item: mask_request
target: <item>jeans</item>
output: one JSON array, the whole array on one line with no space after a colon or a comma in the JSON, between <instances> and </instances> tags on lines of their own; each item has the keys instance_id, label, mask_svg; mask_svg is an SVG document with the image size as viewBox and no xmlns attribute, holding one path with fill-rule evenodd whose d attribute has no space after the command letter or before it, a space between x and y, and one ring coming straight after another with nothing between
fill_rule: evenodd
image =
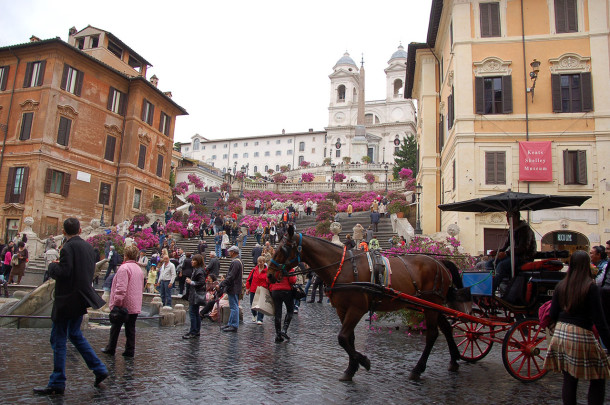
<instances>
[{"instance_id":1,"label":"jeans","mask_svg":"<svg viewBox=\"0 0 610 405\"><path fill-rule=\"evenodd\" d=\"M161 280L160 283L160 294L163 305L164 306L172 306L171 288L169 288L170 280Z\"/></svg>"},{"instance_id":2,"label":"jeans","mask_svg":"<svg viewBox=\"0 0 610 405\"><path fill-rule=\"evenodd\" d=\"M48 386L56 388L65 388L66 377L65 373L66 351L66 344L68 338L81 355L85 361L89 369L93 371L96 376L101 375L108 374L107 369L98 357L82 333L80 329L82 321L82 315L80 317L53 322L52 327L50 341L54 356L53 355L54 370L50 376Z\"/></svg>"},{"instance_id":3,"label":"jeans","mask_svg":"<svg viewBox=\"0 0 610 405\"><path fill-rule=\"evenodd\" d=\"M246 244L248 236L246 235L244 235L243 240L242 247L246 247Z\"/></svg>"},{"instance_id":4,"label":"jeans","mask_svg":"<svg viewBox=\"0 0 610 405\"><path fill-rule=\"evenodd\" d=\"M135 352L135 343L136 321L139 314L129 314L128 318L124 325L126 340L124 354L128 355L133 356ZM116 349L117 343L123 323L117 324L112 323L111 326L108 345L106 347L109 351L114 353Z\"/></svg>"},{"instance_id":5,"label":"jeans","mask_svg":"<svg viewBox=\"0 0 610 405\"><path fill-rule=\"evenodd\" d=\"M261 243L261 234L257 233L255 235L258 245L259 244Z\"/></svg>"},{"instance_id":6,"label":"jeans","mask_svg":"<svg viewBox=\"0 0 610 405\"><path fill-rule=\"evenodd\" d=\"M310 286L311 287L313 279L313 277L312 277L308 279L307 278L307 282L304 288L304 291L306 295L302 300L304 300L305 301L307 297Z\"/></svg>"},{"instance_id":7,"label":"jeans","mask_svg":"<svg viewBox=\"0 0 610 405\"><path fill-rule=\"evenodd\" d=\"M216 243L215 248L216 257L220 259L222 256L222 252L221 245Z\"/></svg>"},{"instance_id":8,"label":"jeans","mask_svg":"<svg viewBox=\"0 0 610 405\"><path fill-rule=\"evenodd\" d=\"M192 335L198 335L200 334L201 324L201 318L199 313L200 305L190 304L189 309L191 324L189 332Z\"/></svg>"},{"instance_id":9,"label":"jeans","mask_svg":"<svg viewBox=\"0 0 610 405\"><path fill-rule=\"evenodd\" d=\"M230 314L228 322L228 326L232 326L238 329L239 325L239 317L238 294L227 294L228 296L230 310Z\"/></svg>"},{"instance_id":10,"label":"jeans","mask_svg":"<svg viewBox=\"0 0 610 405\"><path fill-rule=\"evenodd\" d=\"M496 274L493 281L492 291L495 291L504 279L512 279L511 260L510 256L508 256L501 260L496 263ZM525 260L517 257L515 261L515 277L519 271L520 267L525 264Z\"/></svg>"},{"instance_id":11,"label":"jeans","mask_svg":"<svg viewBox=\"0 0 610 405\"><path fill-rule=\"evenodd\" d=\"M265 315L260 312L251 309L252 316L256 316L257 317L257 321L262 321ZM250 292L250 304L252 308L253 301L255 296L255 292Z\"/></svg>"}]
</instances>

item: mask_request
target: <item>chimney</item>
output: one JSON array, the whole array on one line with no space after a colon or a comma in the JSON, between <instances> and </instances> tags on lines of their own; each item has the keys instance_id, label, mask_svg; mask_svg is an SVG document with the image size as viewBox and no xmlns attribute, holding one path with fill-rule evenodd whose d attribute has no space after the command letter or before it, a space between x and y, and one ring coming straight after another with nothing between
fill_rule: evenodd
<instances>
[{"instance_id":1,"label":"chimney","mask_svg":"<svg viewBox=\"0 0 610 405\"><path fill-rule=\"evenodd\" d=\"M282 134L285 134L285 129L282 129Z\"/></svg>"},{"instance_id":2,"label":"chimney","mask_svg":"<svg viewBox=\"0 0 610 405\"><path fill-rule=\"evenodd\" d=\"M151 84L155 87L158 87L158 82L159 80L156 75L153 75L150 79Z\"/></svg>"},{"instance_id":3,"label":"chimney","mask_svg":"<svg viewBox=\"0 0 610 405\"><path fill-rule=\"evenodd\" d=\"M313 128L309 128L309 131L310 133L313 132Z\"/></svg>"},{"instance_id":4,"label":"chimney","mask_svg":"<svg viewBox=\"0 0 610 405\"><path fill-rule=\"evenodd\" d=\"M162 93L169 98L173 98L171 97L173 96L171 91L167 91Z\"/></svg>"},{"instance_id":5,"label":"chimney","mask_svg":"<svg viewBox=\"0 0 610 405\"><path fill-rule=\"evenodd\" d=\"M77 33L77 28L76 30L75 26L74 26L69 29L69 36L72 36Z\"/></svg>"},{"instance_id":6,"label":"chimney","mask_svg":"<svg viewBox=\"0 0 610 405\"><path fill-rule=\"evenodd\" d=\"M40 38L34 35L33 34L30 38L30 42L39 42L40 40Z\"/></svg>"}]
</instances>

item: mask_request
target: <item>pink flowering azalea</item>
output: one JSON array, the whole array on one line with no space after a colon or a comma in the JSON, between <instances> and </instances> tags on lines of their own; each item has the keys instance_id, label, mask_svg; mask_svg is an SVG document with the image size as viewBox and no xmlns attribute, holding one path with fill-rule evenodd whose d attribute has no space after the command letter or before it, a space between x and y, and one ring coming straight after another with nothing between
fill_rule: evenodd
<instances>
[{"instance_id":1,"label":"pink flowering azalea","mask_svg":"<svg viewBox=\"0 0 610 405\"><path fill-rule=\"evenodd\" d=\"M195 188L199 190L204 188L204 183L197 175L193 174L189 174L188 176L188 180L195 186Z\"/></svg>"},{"instance_id":2,"label":"pink flowering azalea","mask_svg":"<svg viewBox=\"0 0 610 405\"><path fill-rule=\"evenodd\" d=\"M346 175L342 173L338 172L336 173L335 173L333 177L335 182L339 183L343 182L346 178Z\"/></svg>"},{"instance_id":3,"label":"pink flowering azalea","mask_svg":"<svg viewBox=\"0 0 610 405\"><path fill-rule=\"evenodd\" d=\"M313 181L315 177L313 173L308 172L302 174L301 177L302 182L308 183Z\"/></svg>"},{"instance_id":4,"label":"pink flowering azalea","mask_svg":"<svg viewBox=\"0 0 610 405\"><path fill-rule=\"evenodd\" d=\"M311 163L303 160L300 164L301 167L305 168L309 166L310 164Z\"/></svg>"},{"instance_id":5,"label":"pink flowering azalea","mask_svg":"<svg viewBox=\"0 0 610 405\"><path fill-rule=\"evenodd\" d=\"M398 174L400 178L400 179L405 180L413 176L413 172L411 169L407 168L402 168L399 172Z\"/></svg>"},{"instance_id":6,"label":"pink flowering azalea","mask_svg":"<svg viewBox=\"0 0 610 405\"><path fill-rule=\"evenodd\" d=\"M177 195L186 193L188 190L188 183L186 182L181 182L177 184L176 185L172 190L173 193Z\"/></svg>"},{"instance_id":7,"label":"pink flowering azalea","mask_svg":"<svg viewBox=\"0 0 610 405\"><path fill-rule=\"evenodd\" d=\"M282 183L286 182L287 178L288 177L281 173L278 173L273 176L273 181L276 183Z\"/></svg>"},{"instance_id":8,"label":"pink flowering azalea","mask_svg":"<svg viewBox=\"0 0 610 405\"><path fill-rule=\"evenodd\" d=\"M375 182L375 175L372 173L366 173L364 177L367 182L371 184Z\"/></svg>"},{"instance_id":9,"label":"pink flowering azalea","mask_svg":"<svg viewBox=\"0 0 610 405\"><path fill-rule=\"evenodd\" d=\"M196 204L201 204L201 201L199 195L192 193L186 197L186 199L189 203Z\"/></svg>"}]
</instances>

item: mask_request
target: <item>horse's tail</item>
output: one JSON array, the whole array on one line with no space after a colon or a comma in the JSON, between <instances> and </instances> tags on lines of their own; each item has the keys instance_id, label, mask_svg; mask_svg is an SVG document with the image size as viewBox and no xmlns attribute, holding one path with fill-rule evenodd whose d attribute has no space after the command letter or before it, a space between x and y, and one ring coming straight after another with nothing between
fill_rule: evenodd
<instances>
[{"instance_id":1,"label":"horse's tail","mask_svg":"<svg viewBox=\"0 0 610 405\"><path fill-rule=\"evenodd\" d=\"M441 260L443 264L449 271L452 277L453 284L456 288L460 289L463 288L463 284L461 276L458 268L456 264L449 260L445 259Z\"/></svg>"}]
</instances>

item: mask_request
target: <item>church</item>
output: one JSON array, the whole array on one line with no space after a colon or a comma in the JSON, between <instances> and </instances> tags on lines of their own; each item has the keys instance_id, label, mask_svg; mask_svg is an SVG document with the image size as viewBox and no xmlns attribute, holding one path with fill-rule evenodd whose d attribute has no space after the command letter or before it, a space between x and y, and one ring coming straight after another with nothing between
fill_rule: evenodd
<instances>
[{"instance_id":1,"label":"church","mask_svg":"<svg viewBox=\"0 0 610 405\"><path fill-rule=\"evenodd\" d=\"M236 167L247 166L249 175L259 172L263 174L270 170L279 171L281 166L298 167L303 160L315 165L321 165L325 162L342 163L344 157L350 157L352 162L362 162L364 155L373 163L393 163L395 150L407 135L416 135L416 121L415 108L412 100L402 97L406 70L407 53L401 44L391 56L385 69L386 79L386 99L365 101L365 70L362 62L359 68L347 51L336 63L330 76L329 125L322 131L309 130L297 133L287 133L233 137L211 140L199 134L192 135L190 142L180 143L180 150L184 157L201 161L225 172ZM258 146L264 146L259 151Z\"/></svg>"}]
</instances>

